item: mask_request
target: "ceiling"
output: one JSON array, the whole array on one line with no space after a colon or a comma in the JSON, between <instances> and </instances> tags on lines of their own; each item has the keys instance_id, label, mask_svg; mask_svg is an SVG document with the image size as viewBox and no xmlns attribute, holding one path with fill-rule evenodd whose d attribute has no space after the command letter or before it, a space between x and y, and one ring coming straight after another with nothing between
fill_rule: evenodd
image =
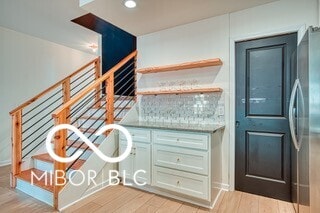
<instances>
[{"instance_id":1,"label":"ceiling","mask_svg":"<svg viewBox=\"0 0 320 213\"><path fill-rule=\"evenodd\" d=\"M125 8L123 5L124 0L94 0L94 1L83 6L83 8L92 13L121 28L134 35L138 36L154 32L176 26L197 21L211 17L229 13L272 2L278 0L136 0L137 4L137 8L131 9Z\"/></svg>"},{"instance_id":2,"label":"ceiling","mask_svg":"<svg viewBox=\"0 0 320 213\"><path fill-rule=\"evenodd\" d=\"M99 37L97 33L80 26L70 21L73 19L88 13L88 12L79 7L79 0L0 0L0 26L50 41L82 51L87 52L92 54L92 50L88 46L93 43L97 44Z\"/></svg>"},{"instance_id":3,"label":"ceiling","mask_svg":"<svg viewBox=\"0 0 320 213\"><path fill-rule=\"evenodd\" d=\"M138 4L135 9L131 9L125 8L123 4L124 0L0 0L0 26L60 44L92 54L92 50L87 47L92 43L99 44L99 34L76 24L70 21L90 12L134 35L142 35L183 24L184 24L211 17L271 2L277 0L136 0ZM86 4L82 7L79 7L79 3Z\"/></svg>"}]
</instances>

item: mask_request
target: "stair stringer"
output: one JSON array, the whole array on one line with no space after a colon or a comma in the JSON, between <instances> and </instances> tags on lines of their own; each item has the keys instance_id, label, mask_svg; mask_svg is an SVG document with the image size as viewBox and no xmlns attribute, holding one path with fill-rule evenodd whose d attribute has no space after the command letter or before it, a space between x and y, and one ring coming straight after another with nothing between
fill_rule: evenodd
<instances>
[{"instance_id":1,"label":"stair stringer","mask_svg":"<svg viewBox=\"0 0 320 213\"><path fill-rule=\"evenodd\" d=\"M82 184L78 186L75 186L69 181L60 192L58 198L58 209L62 210L68 207L92 194L93 194L110 185L109 180L109 176L108 174L111 169L117 169L117 164L107 163L99 158L96 154L92 154L86 161L80 170L86 177L86 181ZM112 131L106 139L100 144L98 148L107 156L111 156L117 153L118 147L118 134L116 131ZM136 103L129 111L119 124L138 120L138 108ZM97 185L92 184L88 186L87 178L89 170L94 171L98 174L95 180ZM72 178L74 183L79 183L83 179L83 175L77 172Z\"/></svg>"}]
</instances>

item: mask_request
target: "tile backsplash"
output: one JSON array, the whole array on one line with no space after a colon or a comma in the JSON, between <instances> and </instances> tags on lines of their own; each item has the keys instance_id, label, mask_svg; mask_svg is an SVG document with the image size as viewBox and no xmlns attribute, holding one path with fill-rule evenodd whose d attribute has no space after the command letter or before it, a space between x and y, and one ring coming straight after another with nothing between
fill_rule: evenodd
<instances>
[{"instance_id":1,"label":"tile backsplash","mask_svg":"<svg viewBox=\"0 0 320 213\"><path fill-rule=\"evenodd\" d=\"M224 103L223 93L206 93L204 94L179 94L157 95L152 95L142 96L141 98L139 112L139 120L145 122L179 123L192 124L224 124L225 120L224 111L225 104Z\"/></svg>"}]
</instances>

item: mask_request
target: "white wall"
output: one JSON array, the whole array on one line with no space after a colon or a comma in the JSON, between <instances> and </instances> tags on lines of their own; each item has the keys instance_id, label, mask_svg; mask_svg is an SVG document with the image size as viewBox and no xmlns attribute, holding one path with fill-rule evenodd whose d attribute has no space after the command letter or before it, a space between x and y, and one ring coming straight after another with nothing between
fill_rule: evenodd
<instances>
[{"instance_id":1,"label":"white wall","mask_svg":"<svg viewBox=\"0 0 320 213\"><path fill-rule=\"evenodd\" d=\"M11 129L11 119L9 115L9 111L21 104L25 101L48 87L77 69L97 56L81 52L67 47L43 40L4 28L0 27L0 70L1 74L0 83L0 107L1 105L0 116L1 125L0 132L0 165L10 161L11 143L10 135Z\"/></svg>"},{"instance_id":2,"label":"white wall","mask_svg":"<svg viewBox=\"0 0 320 213\"><path fill-rule=\"evenodd\" d=\"M222 178L224 184L229 185L232 190L234 188L234 129L232 124L234 123L234 89L232 81L234 80L234 62L229 62L233 57L232 48L230 51L230 38L263 36L268 34L273 31L281 32L281 29L287 29L288 27L306 25L318 25L318 5L317 0L281 0L275 2L241 11L216 17L193 23L177 27L138 37L138 68L163 65L211 58L220 57L224 63L213 83L220 86L224 89L226 121L226 127L223 138L223 171ZM178 78L185 78L185 74Z\"/></svg>"}]
</instances>

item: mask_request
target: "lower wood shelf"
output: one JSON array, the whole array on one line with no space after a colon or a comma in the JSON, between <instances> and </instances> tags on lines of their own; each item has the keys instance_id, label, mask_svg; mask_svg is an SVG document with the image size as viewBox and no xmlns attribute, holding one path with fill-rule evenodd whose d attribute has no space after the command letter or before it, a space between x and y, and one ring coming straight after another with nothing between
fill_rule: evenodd
<instances>
[{"instance_id":1,"label":"lower wood shelf","mask_svg":"<svg viewBox=\"0 0 320 213\"><path fill-rule=\"evenodd\" d=\"M156 91L146 91L136 92L136 95L153 95L170 94L183 94L200 93L210 93L217 92L221 92L224 90L221 88L200 88L202 89L198 89L182 90L174 90Z\"/></svg>"}]
</instances>

